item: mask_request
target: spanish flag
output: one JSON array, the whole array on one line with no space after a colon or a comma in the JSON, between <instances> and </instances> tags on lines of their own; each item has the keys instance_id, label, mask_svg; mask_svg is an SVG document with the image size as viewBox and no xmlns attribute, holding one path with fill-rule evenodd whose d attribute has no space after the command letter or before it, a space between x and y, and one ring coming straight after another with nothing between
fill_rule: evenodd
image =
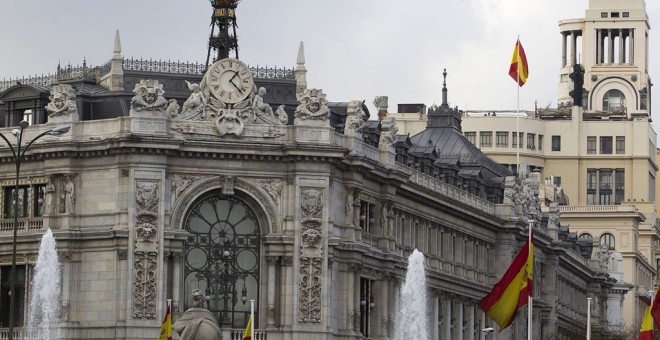
<instances>
[{"instance_id":1,"label":"spanish flag","mask_svg":"<svg viewBox=\"0 0 660 340\"><path fill-rule=\"evenodd\" d=\"M638 340L654 340L653 329L653 318L651 314L652 304L653 299L649 299L649 304L645 310L644 316L638 338Z\"/></svg>"},{"instance_id":2,"label":"spanish flag","mask_svg":"<svg viewBox=\"0 0 660 340\"><path fill-rule=\"evenodd\" d=\"M521 88L526 82L529 74L528 65L525 53L523 48L519 40L518 40L514 49L511 65L510 64L509 75L517 82Z\"/></svg>"},{"instance_id":3,"label":"spanish flag","mask_svg":"<svg viewBox=\"0 0 660 340\"><path fill-rule=\"evenodd\" d=\"M495 285L490 293L483 298L478 304L481 309L493 320L499 325L501 331L510 325L513 321L518 310L527 303L527 299L532 295L533 271L533 234L525 244L503 276Z\"/></svg>"},{"instance_id":4,"label":"spanish flag","mask_svg":"<svg viewBox=\"0 0 660 340\"><path fill-rule=\"evenodd\" d=\"M242 340L252 340L252 335L251 337L252 331L252 315L250 315Z\"/></svg>"},{"instance_id":5,"label":"spanish flag","mask_svg":"<svg viewBox=\"0 0 660 340\"><path fill-rule=\"evenodd\" d=\"M656 326L660 327L660 284L655 292L655 296L654 301L651 308L651 314Z\"/></svg>"},{"instance_id":6,"label":"spanish flag","mask_svg":"<svg viewBox=\"0 0 660 340\"><path fill-rule=\"evenodd\" d=\"M161 340L172 340L172 329L171 310L171 306L168 301L167 305L166 312L162 325L160 334L158 339Z\"/></svg>"}]
</instances>

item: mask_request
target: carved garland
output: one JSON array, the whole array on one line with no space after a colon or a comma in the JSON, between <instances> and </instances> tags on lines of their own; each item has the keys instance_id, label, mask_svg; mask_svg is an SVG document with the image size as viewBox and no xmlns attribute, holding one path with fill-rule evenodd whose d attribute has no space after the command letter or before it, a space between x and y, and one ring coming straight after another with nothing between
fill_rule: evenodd
<instances>
[{"instance_id":1,"label":"carved garland","mask_svg":"<svg viewBox=\"0 0 660 340\"><path fill-rule=\"evenodd\" d=\"M133 287L133 317L140 319L154 319L156 316L156 299L157 285L156 281L158 270L157 259L158 239L157 235L158 225L159 183L151 181L140 181L136 183L136 216L135 245L133 265L134 274Z\"/></svg>"},{"instance_id":2,"label":"carved garland","mask_svg":"<svg viewBox=\"0 0 660 340\"><path fill-rule=\"evenodd\" d=\"M304 323L321 323L322 272L322 262L323 244L322 232L321 228L323 219L323 189L313 188L301 188L301 218L300 263L299 272L300 276L299 289L299 322Z\"/></svg>"}]
</instances>

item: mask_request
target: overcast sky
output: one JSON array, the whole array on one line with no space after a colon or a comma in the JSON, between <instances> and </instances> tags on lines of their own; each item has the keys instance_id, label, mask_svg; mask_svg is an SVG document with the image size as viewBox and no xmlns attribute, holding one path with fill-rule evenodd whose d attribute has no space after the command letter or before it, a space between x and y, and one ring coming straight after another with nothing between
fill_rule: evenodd
<instances>
[{"instance_id":1,"label":"overcast sky","mask_svg":"<svg viewBox=\"0 0 660 340\"><path fill-rule=\"evenodd\" d=\"M539 106L556 105L561 50L558 20L583 17L589 0L272 0L242 0L237 11L239 58L251 65L294 67L300 41L304 41L309 87L323 89L330 101L366 100L374 114L372 100L377 95L389 96L390 111L395 112L399 103L441 104L442 72L446 67L450 105L470 110L483 109L516 109L516 84L507 74L516 39L519 34L529 62L530 73L528 82L521 90L521 109L532 110L537 101ZM54 73L58 62L80 65L85 57L89 65L101 65L111 57L115 29L120 31L123 57L131 57L205 62L212 8L207 0L128 0L103 1L89 0L2 0L0 27L0 79L31 74ZM651 79L660 82L660 66L654 62L660 54L660 31L651 29ZM651 26L660 21L660 1L648 0L646 4ZM660 123L660 111L656 110L655 125ZM654 98L660 93L654 89Z\"/></svg>"}]
</instances>

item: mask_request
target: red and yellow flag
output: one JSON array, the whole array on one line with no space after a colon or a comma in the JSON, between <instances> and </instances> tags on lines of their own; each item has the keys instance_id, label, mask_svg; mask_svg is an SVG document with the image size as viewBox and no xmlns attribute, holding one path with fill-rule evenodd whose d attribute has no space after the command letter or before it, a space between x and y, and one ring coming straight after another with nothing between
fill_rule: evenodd
<instances>
[{"instance_id":1,"label":"red and yellow flag","mask_svg":"<svg viewBox=\"0 0 660 340\"><path fill-rule=\"evenodd\" d=\"M655 295L655 296L651 309L651 314L652 318L657 326L660 327L660 284L656 290Z\"/></svg>"},{"instance_id":2,"label":"red and yellow flag","mask_svg":"<svg viewBox=\"0 0 660 340\"><path fill-rule=\"evenodd\" d=\"M651 299L649 299L649 304L646 309L644 315L638 338L638 340L654 340L653 329L653 318L651 314L651 310L653 304Z\"/></svg>"},{"instance_id":3,"label":"red and yellow flag","mask_svg":"<svg viewBox=\"0 0 660 340\"><path fill-rule=\"evenodd\" d=\"M161 340L172 340L172 328L171 311L171 307L169 303L167 303L166 313L163 321L160 334L158 339Z\"/></svg>"},{"instance_id":4,"label":"red and yellow flag","mask_svg":"<svg viewBox=\"0 0 660 340\"><path fill-rule=\"evenodd\" d=\"M510 325L514 319L518 310L527 303L528 299L532 294L533 275L533 235L531 235L532 243L528 240L525 244L503 276L495 285L490 293L480 300L478 305L487 315L499 325L501 331Z\"/></svg>"},{"instance_id":5,"label":"red and yellow flag","mask_svg":"<svg viewBox=\"0 0 660 340\"><path fill-rule=\"evenodd\" d=\"M528 65L525 53L523 48L519 40L518 40L514 49L511 65L510 64L509 75L517 82L521 88L526 82L529 74Z\"/></svg>"},{"instance_id":6,"label":"red and yellow flag","mask_svg":"<svg viewBox=\"0 0 660 340\"><path fill-rule=\"evenodd\" d=\"M250 315L242 340L250 340L253 338L251 337L252 331L252 316Z\"/></svg>"}]
</instances>

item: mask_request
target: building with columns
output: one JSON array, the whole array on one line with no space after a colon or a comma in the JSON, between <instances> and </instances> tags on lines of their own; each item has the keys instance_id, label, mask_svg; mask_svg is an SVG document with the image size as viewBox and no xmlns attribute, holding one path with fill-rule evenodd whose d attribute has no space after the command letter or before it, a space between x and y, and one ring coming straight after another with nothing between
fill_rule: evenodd
<instances>
[{"instance_id":1,"label":"building with columns","mask_svg":"<svg viewBox=\"0 0 660 340\"><path fill-rule=\"evenodd\" d=\"M592 336L615 336L617 331L609 326L609 311L618 307L628 287L615 291L608 250L595 246L591 239L581 239L567 227L553 194L539 201L543 180L535 174L517 178L509 168L490 159L463 134L461 111L447 105L447 86L443 85L443 103L429 110L424 130L407 136L387 114L387 97L376 97L379 120L369 120L371 113L361 100L340 101L307 83L304 50L301 43L294 69L253 69L237 58L230 20L218 20L217 16L236 15L235 9L218 10L232 1L215 1L213 22L221 39L210 39L208 65L124 59L118 32L115 37L112 56L106 65L59 68L53 75L0 83L0 134L9 137L21 120L32 123L21 135L26 141L57 126L70 125L70 132L60 137L47 136L32 144L22 164L17 191L12 154L6 144L0 147L0 337L6 337L13 229L17 227L17 332L24 332L39 237L49 228L54 232L62 264L62 290L58 339L154 339L159 332L166 299L172 298L174 322L193 304L192 292L198 288L208 299L204 306L212 313L225 338L235 339L244 330L252 299L256 304L255 330L259 339L392 339L408 257L415 248L426 255L430 339L521 339L527 334L525 309L521 311L512 326L501 332L486 333L481 330L495 326L476 305L500 278L526 240L530 224L535 232L533 335L538 338L583 339L586 329L587 297L592 297Z\"/></svg>"}]
</instances>

